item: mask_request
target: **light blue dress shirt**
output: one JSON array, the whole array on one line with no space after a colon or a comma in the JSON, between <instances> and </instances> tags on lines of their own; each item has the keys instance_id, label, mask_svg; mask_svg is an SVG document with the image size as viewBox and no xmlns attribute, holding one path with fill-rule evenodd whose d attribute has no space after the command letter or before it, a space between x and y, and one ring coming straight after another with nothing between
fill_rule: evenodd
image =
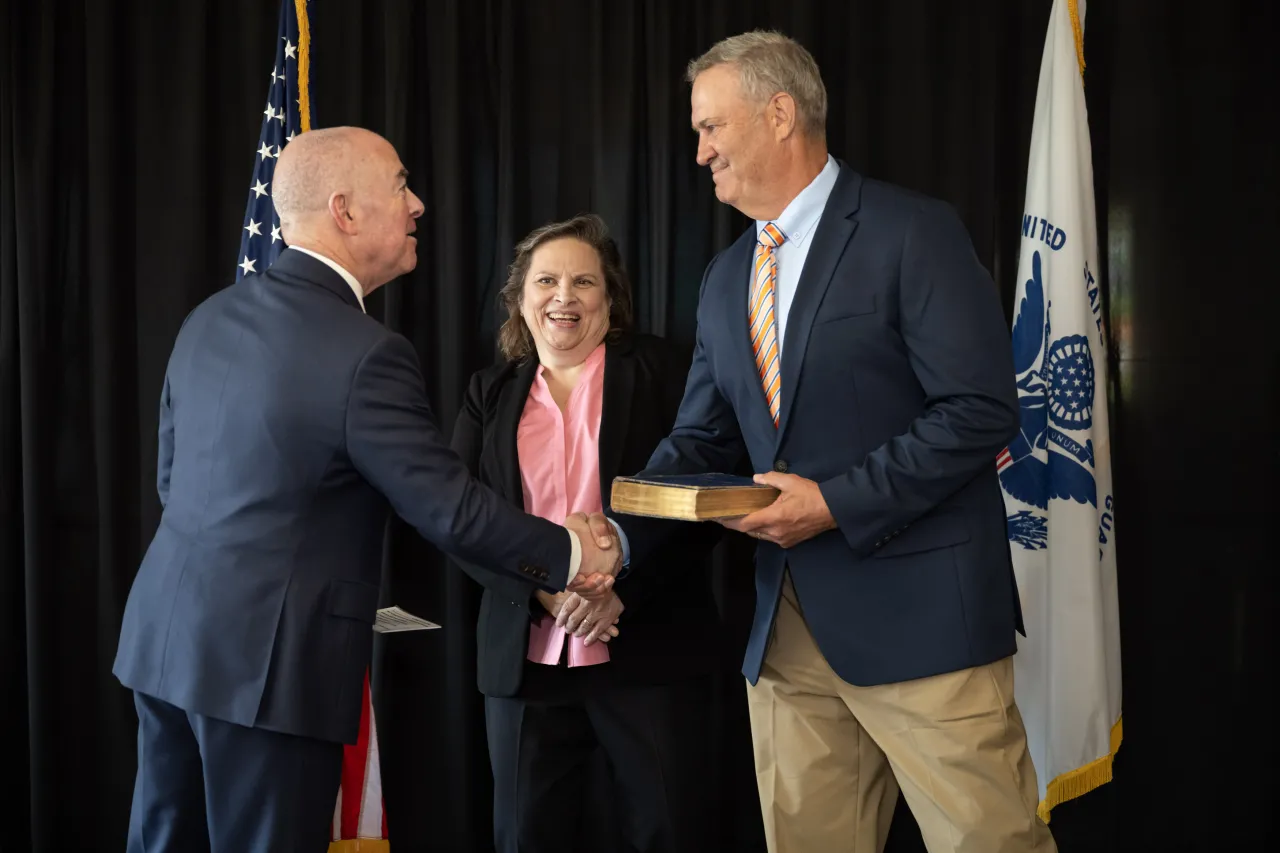
<instances>
[{"instance_id":1,"label":"light blue dress shirt","mask_svg":"<svg viewBox=\"0 0 1280 853\"><path fill-rule=\"evenodd\" d=\"M778 346L781 359L785 359L785 335L789 311L797 290L801 273L816 229L839 174L839 167L834 158L828 154L827 163L814 180L792 200L773 223L784 235L786 241L776 250L777 276L775 287L775 312ZM756 221L757 237L769 221ZM751 288L750 274L744 287ZM789 389L783 387L780 394L785 395Z\"/></svg>"}]
</instances>

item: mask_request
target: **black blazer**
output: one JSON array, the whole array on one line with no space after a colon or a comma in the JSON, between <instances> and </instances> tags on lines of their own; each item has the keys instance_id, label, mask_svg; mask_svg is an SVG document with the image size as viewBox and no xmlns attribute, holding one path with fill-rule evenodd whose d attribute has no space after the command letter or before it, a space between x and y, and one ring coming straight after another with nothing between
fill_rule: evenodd
<instances>
[{"instance_id":1,"label":"black blazer","mask_svg":"<svg viewBox=\"0 0 1280 853\"><path fill-rule=\"evenodd\" d=\"M573 680L629 685L658 683L710 670L720 656L715 627L717 616L709 580L710 552L722 532L716 524L690 524L678 537L631 567L614 585L625 607L619 622L620 635L609 643L610 663L571 670ZM601 496L607 508L613 477L642 469L658 444L670 432L683 394L689 360L660 337L636 334L606 345L602 415L599 437ZM523 510L523 494L517 447L518 425L539 365L536 355L523 364L500 364L474 374L451 443L474 476ZM546 612L535 596L536 584L486 566L455 560L455 564L485 588L477 628L478 686L485 695L507 697L521 695L531 619Z\"/></svg>"}]
</instances>

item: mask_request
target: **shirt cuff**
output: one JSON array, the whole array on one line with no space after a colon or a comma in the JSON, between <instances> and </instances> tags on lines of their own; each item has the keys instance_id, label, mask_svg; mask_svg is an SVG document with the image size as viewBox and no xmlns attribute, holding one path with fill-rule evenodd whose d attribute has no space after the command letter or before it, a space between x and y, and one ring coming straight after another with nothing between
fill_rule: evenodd
<instances>
[{"instance_id":1,"label":"shirt cuff","mask_svg":"<svg viewBox=\"0 0 1280 853\"><path fill-rule=\"evenodd\" d=\"M582 556L582 550L579 538L575 532L566 528L570 538L571 544L571 553L568 573L565 584L566 588L570 585L577 574L580 567Z\"/></svg>"},{"instance_id":2,"label":"shirt cuff","mask_svg":"<svg viewBox=\"0 0 1280 853\"><path fill-rule=\"evenodd\" d=\"M624 570L629 569L630 559L630 554L629 543L625 533L617 522L610 517L608 520L613 527L619 539L622 550L622 567ZM619 580L626 572L624 571L619 573Z\"/></svg>"}]
</instances>

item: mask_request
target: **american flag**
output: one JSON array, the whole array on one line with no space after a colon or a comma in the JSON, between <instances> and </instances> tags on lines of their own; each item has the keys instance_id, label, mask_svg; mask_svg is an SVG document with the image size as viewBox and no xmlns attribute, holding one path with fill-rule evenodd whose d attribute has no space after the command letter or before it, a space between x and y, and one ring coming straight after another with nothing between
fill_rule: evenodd
<instances>
[{"instance_id":1,"label":"american flag","mask_svg":"<svg viewBox=\"0 0 1280 853\"><path fill-rule=\"evenodd\" d=\"M284 146L298 134L311 130L309 93L309 46L310 38L306 0L282 0L274 60L244 219L237 268L237 281L246 275L265 271L285 248L270 193L276 160Z\"/></svg>"}]
</instances>

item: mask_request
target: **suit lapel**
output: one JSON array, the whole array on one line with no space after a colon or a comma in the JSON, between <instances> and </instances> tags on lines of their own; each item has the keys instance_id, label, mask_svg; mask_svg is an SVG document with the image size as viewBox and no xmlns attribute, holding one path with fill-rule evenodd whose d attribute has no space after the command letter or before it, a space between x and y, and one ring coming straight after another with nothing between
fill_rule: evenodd
<instances>
[{"instance_id":1,"label":"suit lapel","mask_svg":"<svg viewBox=\"0 0 1280 853\"><path fill-rule=\"evenodd\" d=\"M814 318L830 284L837 265L858 224L854 217L860 202L861 177L841 163L841 170L813 237L787 317L787 330L781 353L781 399L778 438L779 444L787 427Z\"/></svg>"},{"instance_id":2,"label":"suit lapel","mask_svg":"<svg viewBox=\"0 0 1280 853\"><path fill-rule=\"evenodd\" d=\"M628 337L615 344L607 344L604 369L601 425L598 439L599 445L599 469L602 503L608 506L612 481L619 471L631 420L631 404L635 383L635 360L631 355L631 343Z\"/></svg>"},{"instance_id":3,"label":"suit lapel","mask_svg":"<svg viewBox=\"0 0 1280 853\"><path fill-rule=\"evenodd\" d=\"M530 390L540 365L535 356L517 367L510 381L504 383L498 399L495 415L494 434L503 437L496 450L499 479L506 497L523 510L523 486L520 472L518 448L518 428Z\"/></svg>"}]
</instances>

